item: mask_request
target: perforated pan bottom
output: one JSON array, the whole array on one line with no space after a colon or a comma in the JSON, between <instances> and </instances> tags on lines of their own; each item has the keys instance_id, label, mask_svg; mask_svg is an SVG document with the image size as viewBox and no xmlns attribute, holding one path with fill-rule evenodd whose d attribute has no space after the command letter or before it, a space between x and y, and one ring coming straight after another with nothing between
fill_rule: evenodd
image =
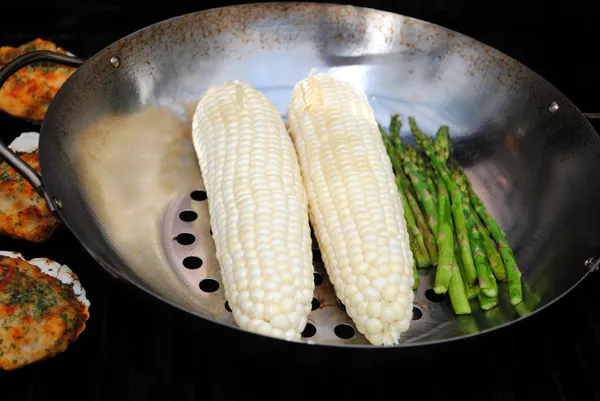
<instances>
[{"instance_id":1,"label":"perforated pan bottom","mask_svg":"<svg viewBox=\"0 0 600 401\"><path fill-rule=\"evenodd\" d=\"M163 220L163 246L170 265L180 278L211 313L210 318L229 324L236 325L224 294L218 262L215 253L215 246L211 234L209 219L207 194L202 188L190 193L183 194L171 202ZM315 286L313 305L302 340L311 343L338 344L369 344L365 337L356 330L352 321L345 312L344 307L337 299L324 267L317 244L313 236L313 259ZM434 294L431 289L433 282L433 269L420 270L420 287L416 290L413 311L413 321L410 328L401 341L405 343L430 339L448 337L447 331L469 333L477 330L476 323L472 316L455 317L447 300Z\"/></svg>"}]
</instances>

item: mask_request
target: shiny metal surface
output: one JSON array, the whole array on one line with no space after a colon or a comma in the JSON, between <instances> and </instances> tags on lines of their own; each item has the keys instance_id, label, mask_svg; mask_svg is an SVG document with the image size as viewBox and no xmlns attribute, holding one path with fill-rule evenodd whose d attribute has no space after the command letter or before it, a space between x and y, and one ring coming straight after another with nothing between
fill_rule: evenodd
<instances>
[{"instance_id":1,"label":"shiny metal surface","mask_svg":"<svg viewBox=\"0 0 600 401\"><path fill-rule=\"evenodd\" d=\"M235 79L248 81L269 96L284 115L293 85L314 69L333 70L361 86L368 95L377 117L385 127L392 112L415 116L424 131L432 133L443 123L450 127L454 155L465 168L475 189L507 233L527 285L523 306L515 309L504 298L497 309L467 317L455 318L447 301L433 302L425 296L434 272L424 270L415 302L422 314L408 332L403 343L420 345L477 333L509 323L555 300L579 282L595 266L584 263L588 258L600 256L600 238L598 234L600 190L594 179L600 172L600 141L585 117L558 90L518 62L472 39L433 24L385 12L340 5L277 3L222 8L188 15L156 24L112 44L84 64L65 84L50 107L42 126L40 157L46 191L62 201L61 217L84 245L106 269L179 308L235 328L225 309L221 292L204 297L196 285L207 274L218 275L211 259L205 215L192 225L177 221L177 212L192 205L181 201L200 186L201 178L191 143L189 122L194 105L209 86ZM189 250L177 249L168 238L183 229L192 229L205 240L193 251L203 253L208 263L191 276L182 273L181 262ZM364 344L358 335L342 342L330 333L334 320L344 316L337 307L331 306L313 314L319 334L308 340L326 344ZM333 303L330 291L322 294L325 304ZM548 110L553 101L559 106L553 114ZM114 68L114 57L120 58L119 68ZM406 128L401 134L410 142Z\"/></svg>"}]
</instances>

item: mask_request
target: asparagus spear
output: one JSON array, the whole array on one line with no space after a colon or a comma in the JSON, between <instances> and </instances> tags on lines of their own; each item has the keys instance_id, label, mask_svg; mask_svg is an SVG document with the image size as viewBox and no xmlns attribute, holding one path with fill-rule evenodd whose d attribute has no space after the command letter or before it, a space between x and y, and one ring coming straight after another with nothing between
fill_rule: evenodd
<instances>
[{"instance_id":1,"label":"asparagus spear","mask_svg":"<svg viewBox=\"0 0 600 401\"><path fill-rule=\"evenodd\" d=\"M423 236L423 240L432 266L436 266L438 262L438 257L437 246L433 235L420 208L419 204L412 190L412 186L409 179L405 175L400 164L400 166L397 175L397 181L402 187L406 200L410 207L418 229Z\"/></svg>"},{"instance_id":2,"label":"asparagus spear","mask_svg":"<svg viewBox=\"0 0 600 401\"><path fill-rule=\"evenodd\" d=\"M437 266L438 262L438 254L437 247L434 236L426 222L426 220L421 210L414 194L411 188L410 182L402 171L399 175L406 199L413 213L417 227L423 236L423 240L432 266Z\"/></svg>"},{"instance_id":3,"label":"asparagus spear","mask_svg":"<svg viewBox=\"0 0 600 401\"><path fill-rule=\"evenodd\" d=\"M484 205L477 195L468 181L467 184L470 200L475 210L485 225L496 242L504 263L508 280L509 294L511 303L514 307L521 302L523 298L521 278L521 273L516 262L513 252L509 244L505 234L499 226L496 221L486 210Z\"/></svg>"},{"instance_id":4,"label":"asparagus spear","mask_svg":"<svg viewBox=\"0 0 600 401\"><path fill-rule=\"evenodd\" d=\"M458 247L456 245L454 250L455 256L456 261L457 259L457 264L460 270L461 270L461 274L463 281L467 298L470 300L475 298L476 296L475 286L472 285L466 280L465 275L464 266L462 262L461 253L457 251Z\"/></svg>"},{"instance_id":5,"label":"asparagus spear","mask_svg":"<svg viewBox=\"0 0 600 401\"><path fill-rule=\"evenodd\" d=\"M496 297L498 294L497 282L492 272L482 247L478 230L470 214L470 210L466 201L463 204L464 210L466 217L467 230L469 230L469 241L473 255L473 259L475 263L478 276L478 282L481 292L488 297Z\"/></svg>"},{"instance_id":6,"label":"asparagus spear","mask_svg":"<svg viewBox=\"0 0 600 401\"><path fill-rule=\"evenodd\" d=\"M454 310L457 315L462 315L471 314L472 311L469 300L473 298L475 295L474 289L467 283L463 275L462 261L456 251L456 244L453 244L453 253L454 267L449 289L450 300ZM450 223L453 231L454 231L454 227L452 223L452 219L450 217Z\"/></svg>"},{"instance_id":7,"label":"asparagus spear","mask_svg":"<svg viewBox=\"0 0 600 401\"><path fill-rule=\"evenodd\" d=\"M385 135L384 139L388 153L392 152L394 156L391 156L392 161L396 175L400 180L402 185L402 189L411 208L418 228L424 237L424 241L432 266L437 266L438 256L436 241L434 234L431 230L420 207L412 188L411 182L405 174L401 157L403 150L402 143L400 137L401 122L398 113L392 116L390 124L390 132L392 148L389 148L390 139Z\"/></svg>"},{"instance_id":8,"label":"asparagus spear","mask_svg":"<svg viewBox=\"0 0 600 401\"><path fill-rule=\"evenodd\" d=\"M455 266L459 268L454 270L460 271L460 282L456 282L453 274L450 284L450 295L454 310L458 315L457 309L459 310L468 311L468 314L472 313L469 300L474 299L476 295L474 286L470 285L465 278L464 269L460 252L457 252L458 246L455 242L453 251ZM451 218L450 222L453 233L454 231L454 226ZM457 288L455 287L462 283L462 289ZM441 178L436 177L436 181L442 182ZM452 299L453 295L456 300L453 303ZM458 304L455 308L454 304ZM464 296L462 295L464 290ZM466 300L463 298L466 297Z\"/></svg>"},{"instance_id":9,"label":"asparagus spear","mask_svg":"<svg viewBox=\"0 0 600 401\"><path fill-rule=\"evenodd\" d=\"M402 152L402 143L401 139L400 134L402 123L400 119L400 115L396 113L392 115L389 128L391 140L394 147L397 151Z\"/></svg>"},{"instance_id":10,"label":"asparagus spear","mask_svg":"<svg viewBox=\"0 0 600 401\"><path fill-rule=\"evenodd\" d=\"M460 166L454 161L453 172L453 178L459 187L464 199L467 201L470 212L473 217L474 221L479 232L483 247L489 262L492 272L497 280L502 281L506 279L506 271L500 255L497 250L486 228L485 228L478 215L474 210L471 204L469 194L467 188L468 178Z\"/></svg>"},{"instance_id":11,"label":"asparagus spear","mask_svg":"<svg viewBox=\"0 0 600 401\"><path fill-rule=\"evenodd\" d=\"M407 199L405 194L410 191L410 187L405 190L402 177L397 176L396 179L397 186L399 190L405 218L410 237L411 245L411 250L413 253L416 265L415 270L416 277L418 280L418 275L416 272L416 267L427 267L431 265L431 261L425 244L423 235L417 226L413 212ZM390 141L387 134L380 125L380 130L384 144L393 165L396 158L394 147Z\"/></svg>"},{"instance_id":12,"label":"asparagus spear","mask_svg":"<svg viewBox=\"0 0 600 401\"><path fill-rule=\"evenodd\" d=\"M444 183L441 179L437 181L439 198L438 199L439 219L437 243L438 245L439 256L434 285L434 292L438 294L446 293L450 284L453 275L454 261L454 240L452 226L452 221L450 209L450 200Z\"/></svg>"},{"instance_id":13,"label":"asparagus spear","mask_svg":"<svg viewBox=\"0 0 600 401\"><path fill-rule=\"evenodd\" d=\"M438 196L437 191L437 185L435 184L434 175L432 170L430 166L426 163L424 158L419 154L417 153L416 161L417 167L421 170L424 177L429 190L433 197L434 201L437 207L437 200Z\"/></svg>"},{"instance_id":14,"label":"asparagus spear","mask_svg":"<svg viewBox=\"0 0 600 401\"><path fill-rule=\"evenodd\" d=\"M455 266L452 270L452 276L450 281L449 292L450 299L454 312L458 315L463 315L471 313L471 309L469 300L466 293L460 269ZM452 252L453 257L454 259L454 252Z\"/></svg>"},{"instance_id":15,"label":"asparagus spear","mask_svg":"<svg viewBox=\"0 0 600 401\"><path fill-rule=\"evenodd\" d=\"M490 297L484 294L480 289L479 285L471 286L466 282L465 285L469 299L473 299L473 297L476 297L480 306L483 311L488 311L492 309L498 305L498 300L497 296ZM471 215L476 217L476 213ZM496 293L497 291L497 285L496 287ZM490 274L492 273L488 272Z\"/></svg>"},{"instance_id":16,"label":"asparagus spear","mask_svg":"<svg viewBox=\"0 0 600 401\"><path fill-rule=\"evenodd\" d=\"M436 177L438 188L439 199L438 203L440 223L440 235L437 240L440 244L440 256L444 251L444 254L451 252L451 263L450 267L451 273L449 288L450 301L456 314L471 314L471 309L469 299L472 299L475 295L473 288L465 281L462 271L462 261L457 255L455 243L453 236L454 228L450 208L450 202L446 186L441 178ZM447 275L448 265L440 263L436 275L436 282L447 279ZM446 238L441 234L449 232L449 237ZM446 242L439 242L444 240ZM438 280L438 273L440 277Z\"/></svg>"},{"instance_id":17,"label":"asparagus spear","mask_svg":"<svg viewBox=\"0 0 600 401\"><path fill-rule=\"evenodd\" d=\"M436 137L434 143L434 152L439 159L446 161L449 159L450 151L450 147L449 132L447 127L441 127L436 133ZM447 128L443 130L442 128Z\"/></svg>"},{"instance_id":18,"label":"asparagus spear","mask_svg":"<svg viewBox=\"0 0 600 401\"><path fill-rule=\"evenodd\" d=\"M417 226L411 209L406 199L402 190L402 185L399 179L396 179L397 185L400 190L400 195L408 230L410 235L411 245L411 250L413 253L415 260L415 273L417 267L423 268L432 265L426 248L424 242L423 236ZM416 277L418 278L418 273Z\"/></svg>"},{"instance_id":19,"label":"asparagus spear","mask_svg":"<svg viewBox=\"0 0 600 401\"><path fill-rule=\"evenodd\" d=\"M396 150L396 154L402 159L403 148L402 144L402 140L400 137L400 130L402 127L402 121L400 121L400 114L393 114L390 123L390 135L393 143ZM414 161L422 176L424 184L420 184L426 186L433 199L434 204L436 200L436 196L434 196L433 183L428 177L425 173L425 170L421 168L418 156L414 160ZM423 199L418 189L417 191L417 196L420 202L423 202ZM434 235L438 235L436 231L432 229ZM425 208L426 206L422 207Z\"/></svg>"},{"instance_id":20,"label":"asparagus spear","mask_svg":"<svg viewBox=\"0 0 600 401\"><path fill-rule=\"evenodd\" d=\"M443 180L450 194L452 202L452 213L454 217L457 237L459 244L467 281L472 284L477 280L477 274L471 252L468 236L464 213L462 206L462 197L459 190L452 180L445 159L449 152L435 152L432 139L422 132L416 124L415 119L409 116L409 124L414 138L416 142L429 158ZM442 126L436 136L447 136L448 127ZM437 142L443 143L448 139L443 139Z\"/></svg>"},{"instance_id":21,"label":"asparagus spear","mask_svg":"<svg viewBox=\"0 0 600 401\"><path fill-rule=\"evenodd\" d=\"M405 173L411 181L417 195L417 198L422 206L427 218L427 222L435 238L437 238L438 228L438 213L434 199L429 189L422 171L418 167L416 163L416 150L410 146L405 146L402 155L402 159Z\"/></svg>"},{"instance_id":22,"label":"asparagus spear","mask_svg":"<svg viewBox=\"0 0 600 401\"><path fill-rule=\"evenodd\" d=\"M487 230L483 225L477 214L472 212L476 226L480 234L484 250L487 256L490 267L495 277L499 281L506 281L506 271L500 255L497 250Z\"/></svg>"}]
</instances>

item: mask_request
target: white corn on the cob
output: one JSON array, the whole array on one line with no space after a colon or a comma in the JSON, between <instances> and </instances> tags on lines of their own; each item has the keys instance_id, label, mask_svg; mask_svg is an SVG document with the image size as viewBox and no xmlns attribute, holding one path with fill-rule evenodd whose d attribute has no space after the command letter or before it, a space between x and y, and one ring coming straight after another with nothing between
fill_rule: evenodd
<instances>
[{"instance_id":1,"label":"white corn on the cob","mask_svg":"<svg viewBox=\"0 0 600 401\"><path fill-rule=\"evenodd\" d=\"M193 117L192 137L208 197L210 221L226 296L238 326L245 330L290 340L299 340L307 322L307 316L311 310L314 287L311 242L307 199L296 153L280 113L267 97L246 83L234 82L210 88L198 104Z\"/></svg>"},{"instance_id":2,"label":"white corn on the cob","mask_svg":"<svg viewBox=\"0 0 600 401\"><path fill-rule=\"evenodd\" d=\"M291 136L297 152L309 201L309 214L328 274L334 286L337 296L345 305L358 330L374 345L396 345L401 334L409 328L412 316L413 255L410 249L406 223L390 160L382 141L376 120L365 95L351 84L328 74L314 74L295 85L288 110L288 122Z\"/></svg>"}]
</instances>

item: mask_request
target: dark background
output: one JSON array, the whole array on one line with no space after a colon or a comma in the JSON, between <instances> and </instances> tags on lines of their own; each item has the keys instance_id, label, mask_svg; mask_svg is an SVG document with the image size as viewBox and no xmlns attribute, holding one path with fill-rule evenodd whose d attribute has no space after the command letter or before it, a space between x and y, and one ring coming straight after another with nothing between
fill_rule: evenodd
<instances>
[{"instance_id":1,"label":"dark background","mask_svg":"<svg viewBox=\"0 0 600 401\"><path fill-rule=\"evenodd\" d=\"M557 304L517 325L472 343L434 354L426 350L399 360L394 366L384 368L357 359L348 365L332 360L310 368L298 366L297 361L275 362L230 352L230 344L217 333L191 333L184 318L174 311L112 279L94 262L68 232L63 232L47 244L36 246L0 237L0 249L22 251L27 258L46 256L71 266L81 278L92 304L88 327L77 342L61 355L15 372L0 372L0 400L199 400L376 399L405 399L409 393L423 399L498 400L600 400L600 305L599 278L593 275ZM599 6L593 1L563 1L559 3L518 1L489 2L439 0L415 1L353 3L396 12L442 25L473 37L514 57L552 82L584 112L600 112L600 76L595 58L599 52ZM162 1L154 4L140 1L47 1L43 3L7 0L1 3L0 45L19 45L36 37L48 39L82 57L89 57L117 39L149 24L188 12L235 3L210 2L201 7L200 2ZM6 142L31 126L0 114L0 134Z\"/></svg>"}]
</instances>

